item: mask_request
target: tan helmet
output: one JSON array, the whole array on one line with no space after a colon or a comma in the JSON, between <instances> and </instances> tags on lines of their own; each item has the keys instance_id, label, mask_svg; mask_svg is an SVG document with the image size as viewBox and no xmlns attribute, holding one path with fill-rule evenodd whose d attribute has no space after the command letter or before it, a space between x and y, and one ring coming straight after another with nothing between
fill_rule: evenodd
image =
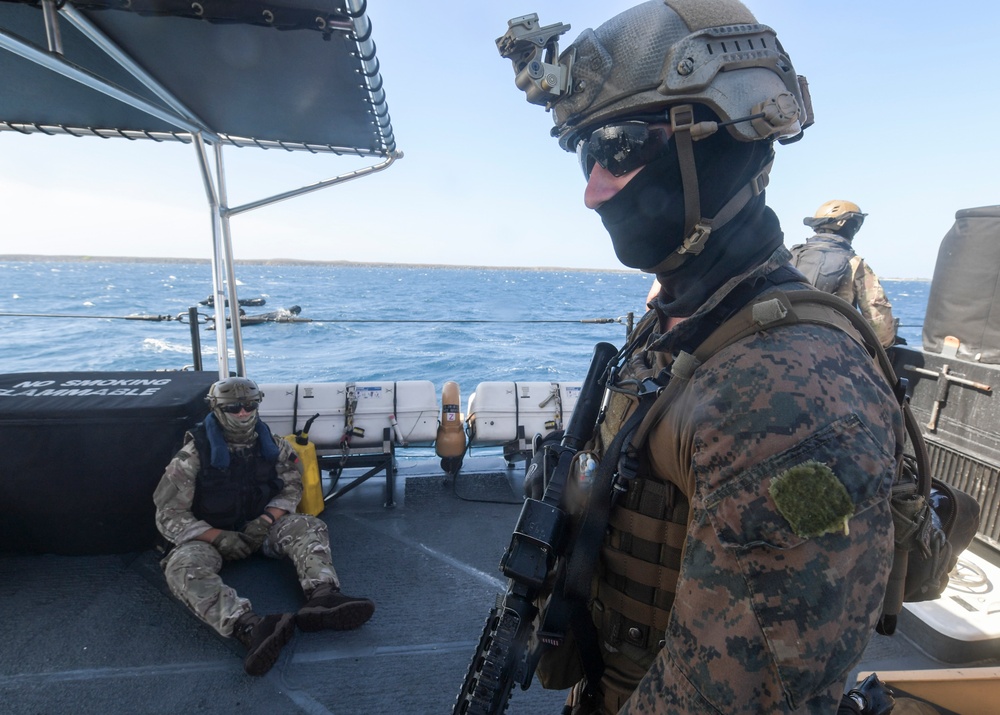
<instances>
[{"instance_id":1,"label":"tan helmet","mask_svg":"<svg viewBox=\"0 0 1000 715\"><path fill-rule=\"evenodd\" d=\"M813 217L808 217L803 220L804 224L815 229L821 228L833 232L839 232L847 227L852 237L861 226L867 214L863 213L858 205L852 202L844 200L832 200L824 203L818 208Z\"/></svg>"},{"instance_id":2,"label":"tan helmet","mask_svg":"<svg viewBox=\"0 0 1000 715\"><path fill-rule=\"evenodd\" d=\"M244 377L229 377L216 382L210 387L206 400L213 410L218 407L236 403L260 403L264 396L262 392L254 381Z\"/></svg>"}]
</instances>

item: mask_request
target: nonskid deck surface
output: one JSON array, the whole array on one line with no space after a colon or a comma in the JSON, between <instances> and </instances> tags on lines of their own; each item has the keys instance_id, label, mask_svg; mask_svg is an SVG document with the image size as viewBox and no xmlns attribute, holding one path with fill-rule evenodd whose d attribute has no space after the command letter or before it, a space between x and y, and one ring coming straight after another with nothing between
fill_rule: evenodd
<instances>
[{"instance_id":1,"label":"nonskid deck surface","mask_svg":"<svg viewBox=\"0 0 1000 715\"><path fill-rule=\"evenodd\" d=\"M399 479L395 509L383 508L383 479L373 479L331 505L321 515L330 528L334 561L346 593L371 597L378 605L372 620L354 632L297 633L271 672L258 679L243 674L241 647L201 624L166 592L155 553L75 557L0 554L0 693L1 711L10 715L60 713L175 713L180 712L353 714L450 712L494 598L504 587L497 566L519 512L518 500L503 472L489 476L460 474L454 483L441 479ZM255 557L248 562L227 566L223 576L262 613L296 610L303 600L291 564ZM535 685L528 692L515 691L509 713L558 712L564 696Z\"/></svg>"},{"instance_id":2,"label":"nonskid deck surface","mask_svg":"<svg viewBox=\"0 0 1000 715\"><path fill-rule=\"evenodd\" d=\"M5 713L174 713L179 712L353 714L450 712L491 605L505 586L497 567L519 513L521 465L509 471L501 467L491 472L461 472L456 479L399 475L395 509L383 508L383 479L371 479L329 506L322 516L330 528L334 559L345 593L370 597L378 604L372 620L354 632L297 633L271 672L259 679L243 674L241 646L215 635L167 594L154 552L84 557L0 555L0 644L0 699ZM227 566L223 576L262 613L296 610L302 601L291 564L255 557L248 562ZM918 651L902 634L891 638L875 637L859 669L947 667ZM565 694L544 690L535 682L528 691L515 690L508 713L558 713Z\"/></svg>"}]
</instances>

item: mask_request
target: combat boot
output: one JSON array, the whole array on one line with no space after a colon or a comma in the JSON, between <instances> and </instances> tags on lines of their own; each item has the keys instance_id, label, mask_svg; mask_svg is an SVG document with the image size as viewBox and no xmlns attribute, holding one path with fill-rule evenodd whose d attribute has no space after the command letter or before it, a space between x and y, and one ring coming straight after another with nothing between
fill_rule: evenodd
<instances>
[{"instance_id":1,"label":"combat boot","mask_svg":"<svg viewBox=\"0 0 1000 715\"><path fill-rule=\"evenodd\" d=\"M277 660L283 647L290 640L294 633L294 614L278 614L261 617L251 612L246 612L240 616L234 625L233 636L247 648L247 654L244 660L244 669L247 674L255 676L263 675L269 671Z\"/></svg>"},{"instance_id":2,"label":"combat boot","mask_svg":"<svg viewBox=\"0 0 1000 715\"><path fill-rule=\"evenodd\" d=\"M296 614L296 623L301 630L309 632L326 629L341 630L355 629L369 620L375 609L375 604L369 599L352 597L342 594L334 584L321 584L312 593L306 603Z\"/></svg>"}]
</instances>

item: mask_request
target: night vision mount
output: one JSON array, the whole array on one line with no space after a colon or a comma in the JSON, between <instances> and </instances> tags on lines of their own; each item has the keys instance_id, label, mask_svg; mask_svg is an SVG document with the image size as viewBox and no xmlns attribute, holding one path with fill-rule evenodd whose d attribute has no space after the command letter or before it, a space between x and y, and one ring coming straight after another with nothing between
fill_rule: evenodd
<instances>
[{"instance_id":1,"label":"night vision mount","mask_svg":"<svg viewBox=\"0 0 1000 715\"><path fill-rule=\"evenodd\" d=\"M572 58L565 63L559 62L558 37L571 29L571 25L561 23L540 27L537 14L533 13L508 20L508 32L495 41L501 56L511 60L515 73L515 85L525 93L528 101L533 104L548 105L562 95L570 92Z\"/></svg>"}]
</instances>

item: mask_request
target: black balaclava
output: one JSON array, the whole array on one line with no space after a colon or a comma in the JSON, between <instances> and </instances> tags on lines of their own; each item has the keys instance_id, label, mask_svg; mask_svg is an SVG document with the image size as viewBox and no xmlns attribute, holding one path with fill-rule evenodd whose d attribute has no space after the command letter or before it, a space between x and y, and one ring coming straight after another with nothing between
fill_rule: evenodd
<instances>
[{"instance_id":1,"label":"black balaclava","mask_svg":"<svg viewBox=\"0 0 1000 715\"><path fill-rule=\"evenodd\" d=\"M626 266L648 270L658 265L680 246L684 239L685 215L681 173L672 137L667 152L647 165L613 197L596 209L611 237L618 258ZM659 306L668 316L689 316L719 287L731 277L767 259L784 241L777 217L764 203L764 194L752 198L729 223L712 233L702 253L689 259L677 269L657 275L662 286ZM693 144L703 218L713 218L730 198L754 177L773 157L770 141L740 142L723 129Z\"/></svg>"}]
</instances>

